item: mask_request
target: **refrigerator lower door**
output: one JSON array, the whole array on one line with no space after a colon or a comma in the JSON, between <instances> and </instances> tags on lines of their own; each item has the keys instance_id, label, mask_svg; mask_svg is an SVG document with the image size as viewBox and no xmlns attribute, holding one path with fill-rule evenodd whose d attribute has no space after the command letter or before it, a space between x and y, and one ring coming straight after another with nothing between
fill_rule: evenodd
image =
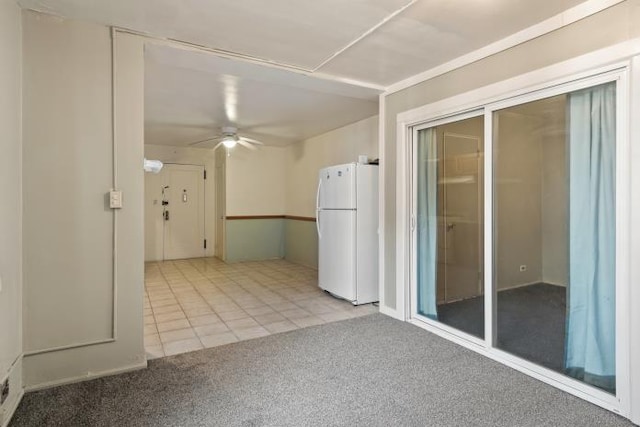
<instances>
[{"instance_id":1,"label":"refrigerator lower door","mask_svg":"<svg viewBox=\"0 0 640 427\"><path fill-rule=\"evenodd\" d=\"M356 210L320 210L318 214L319 248L319 287L337 296L353 302L356 298Z\"/></svg>"}]
</instances>

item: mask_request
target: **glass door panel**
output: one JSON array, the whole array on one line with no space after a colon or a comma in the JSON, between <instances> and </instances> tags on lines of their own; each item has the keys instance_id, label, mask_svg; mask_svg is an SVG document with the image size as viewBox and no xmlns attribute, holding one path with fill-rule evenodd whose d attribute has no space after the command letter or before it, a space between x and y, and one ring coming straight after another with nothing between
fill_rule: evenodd
<instances>
[{"instance_id":1,"label":"glass door panel","mask_svg":"<svg viewBox=\"0 0 640 427\"><path fill-rule=\"evenodd\" d=\"M496 346L500 349L615 394L615 107L616 103L615 82L495 111L493 115L494 179L494 275L496 318Z\"/></svg>"},{"instance_id":2,"label":"glass door panel","mask_svg":"<svg viewBox=\"0 0 640 427\"><path fill-rule=\"evenodd\" d=\"M417 266L417 310L419 314L480 338L484 337L484 290L482 269L483 261L483 148L484 123L483 117L476 117L418 131L416 145L416 206L417 228L416 232Z\"/></svg>"}]
</instances>

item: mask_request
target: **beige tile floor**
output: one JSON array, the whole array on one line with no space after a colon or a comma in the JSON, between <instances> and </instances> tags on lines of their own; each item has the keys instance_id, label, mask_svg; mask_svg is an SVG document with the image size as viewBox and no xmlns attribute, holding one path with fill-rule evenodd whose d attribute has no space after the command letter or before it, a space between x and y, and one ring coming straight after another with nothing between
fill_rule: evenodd
<instances>
[{"instance_id":1,"label":"beige tile floor","mask_svg":"<svg viewBox=\"0 0 640 427\"><path fill-rule=\"evenodd\" d=\"M145 267L144 337L147 357L152 359L226 344L369 314L379 310L371 304L355 307L347 302L332 297L318 288L316 270L281 260L227 264L215 258L200 258L196 259L147 263Z\"/></svg>"}]
</instances>

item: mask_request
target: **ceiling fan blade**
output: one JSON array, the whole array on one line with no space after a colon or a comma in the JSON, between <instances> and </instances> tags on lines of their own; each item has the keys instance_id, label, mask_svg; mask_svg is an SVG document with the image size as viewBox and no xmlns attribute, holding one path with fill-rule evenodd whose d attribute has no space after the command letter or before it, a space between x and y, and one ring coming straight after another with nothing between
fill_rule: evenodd
<instances>
[{"instance_id":1,"label":"ceiling fan blade","mask_svg":"<svg viewBox=\"0 0 640 427\"><path fill-rule=\"evenodd\" d=\"M260 145L264 145L265 144L257 140L250 138L242 136L240 136L239 139L247 142Z\"/></svg>"},{"instance_id":2,"label":"ceiling fan blade","mask_svg":"<svg viewBox=\"0 0 640 427\"><path fill-rule=\"evenodd\" d=\"M223 141L222 141L217 144L216 145L213 149L214 150L215 150L221 146L223 145Z\"/></svg>"},{"instance_id":3,"label":"ceiling fan blade","mask_svg":"<svg viewBox=\"0 0 640 427\"><path fill-rule=\"evenodd\" d=\"M237 142L244 147L248 148L248 149L256 151L258 149L251 144L251 143L244 141L241 139L240 138Z\"/></svg>"},{"instance_id":4,"label":"ceiling fan blade","mask_svg":"<svg viewBox=\"0 0 640 427\"><path fill-rule=\"evenodd\" d=\"M205 139L190 143L187 145L192 146L202 144L208 142L217 140L221 138L222 136L223 135L219 135L215 136Z\"/></svg>"}]
</instances>

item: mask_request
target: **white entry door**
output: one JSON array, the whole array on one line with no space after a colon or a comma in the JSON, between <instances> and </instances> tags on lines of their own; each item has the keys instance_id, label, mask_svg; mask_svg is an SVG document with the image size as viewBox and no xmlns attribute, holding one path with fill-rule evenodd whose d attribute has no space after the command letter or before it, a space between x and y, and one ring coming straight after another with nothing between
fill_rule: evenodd
<instances>
[{"instance_id":1,"label":"white entry door","mask_svg":"<svg viewBox=\"0 0 640 427\"><path fill-rule=\"evenodd\" d=\"M164 243L163 248L163 256L165 260L205 257L204 198L204 166L168 164L162 169L164 189L163 200Z\"/></svg>"},{"instance_id":2,"label":"white entry door","mask_svg":"<svg viewBox=\"0 0 640 427\"><path fill-rule=\"evenodd\" d=\"M165 164L159 174L146 173L145 179L145 261L158 261L176 259L205 257L204 192L204 166L169 164Z\"/></svg>"},{"instance_id":3,"label":"white entry door","mask_svg":"<svg viewBox=\"0 0 640 427\"><path fill-rule=\"evenodd\" d=\"M164 177L163 173L156 174L152 173L145 173L145 202L144 206L145 212L145 261L162 261L164 256L163 252L164 226L162 198L163 189L164 183Z\"/></svg>"}]
</instances>

